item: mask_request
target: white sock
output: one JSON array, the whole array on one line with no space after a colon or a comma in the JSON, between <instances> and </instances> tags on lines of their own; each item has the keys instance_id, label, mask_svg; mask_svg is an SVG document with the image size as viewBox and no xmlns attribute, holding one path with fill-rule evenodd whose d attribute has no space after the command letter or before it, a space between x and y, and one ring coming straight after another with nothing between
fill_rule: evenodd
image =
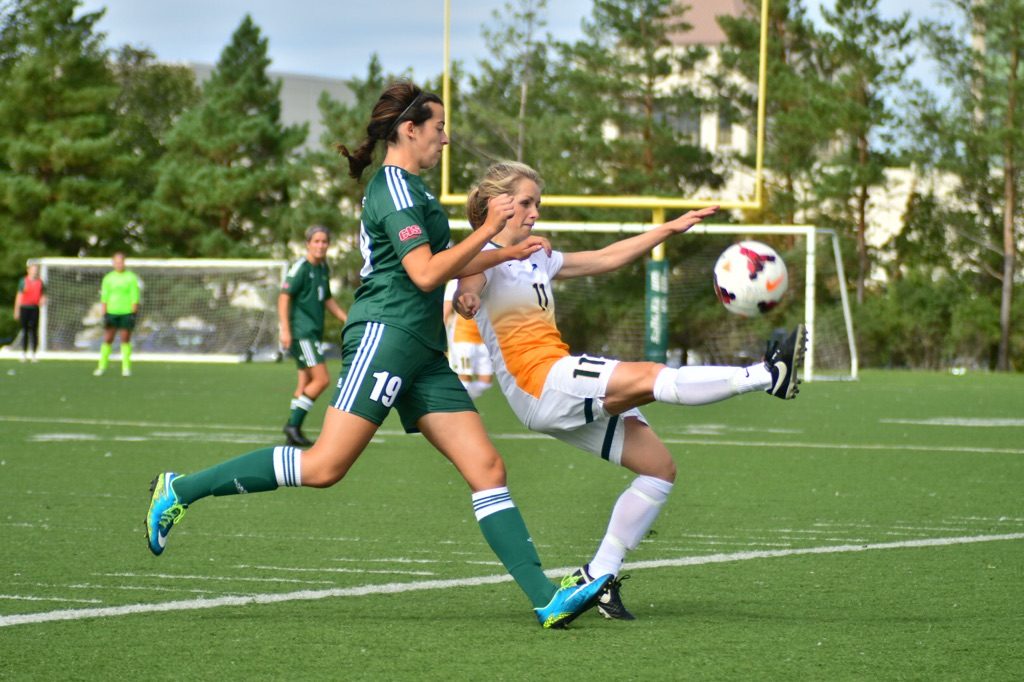
<instances>
[{"instance_id":1,"label":"white sock","mask_svg":"<svg viewBox=\"0 0 1024 682\"><path fill-rule=\"evenodd\" d=\"M314 399L310 398L304 394L300 394L300 396L291 400L290 405L290 409L294 409L299 408L307 412L311 411L314 404Z\"/></svg>"},{"instance_id":2,"label":"white sock","mask_svg":"<svg viewBox=\"0 0 1024 682\"><path fill-rule=\"evenodd\" d=\"M491 387L491 382L473 381L469 385L468 390L470 394L474 399L482 395L485 391Z\"/></svg>"},{"instance_id":3,"label":"white sock","mask_svg":"<svg viewBox=\"0 0 1024 682\"><path fill-rule=\"evenodd\" d=\"M588 568L590 575L596 577L608 574L618 575L627 551L636 548L652 526L673 487L673 483L655 477L639 475L619 497L613 509L606 533Z\"/></svg>"},{"instance_id":4,"label":"white sock","mask_svg":"<svg viewBox=\"0 0 1024 682\"><path fill-rule=\"evenodd\" d=\"M301 461L302 451L297 448L288 446L276 446L273 451L273 463L276 479L279 486L301 487Z\"/></svg>"},{"instance_id":5,"label":"white sock","mask_svg":"<svg viewBox=\"0 0 1024 682\"><path fill-rule=\"evenodd\" d=\"M739 394L757 390L766 390L771 384L771 375L768 369L761 363L747 367L705 366L681 367L677 369L665 368L657 376L653 391L655 399L660 402L687 405L701 405L717 402Z\"/></svg>"}]
</instances>

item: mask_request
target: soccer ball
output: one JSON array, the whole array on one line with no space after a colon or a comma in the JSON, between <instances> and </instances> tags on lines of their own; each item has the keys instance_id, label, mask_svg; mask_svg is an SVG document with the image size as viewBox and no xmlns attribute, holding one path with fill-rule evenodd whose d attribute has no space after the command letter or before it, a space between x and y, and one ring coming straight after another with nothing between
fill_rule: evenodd
<instances>
[{"instance_id":1,"label":"soccer ball","mask_svg":"<svg viewBox=\"0 0 1024 682\"><path fill-rule=\"evenodd\" d=\"M770 247L757 241L742 241L727 248L718 259L714 267L714 288L719 299L728 311L744 317L758 316L771 310L780 302L788 287L788 273L782 258Z\"/></svg>"}]
</instances>

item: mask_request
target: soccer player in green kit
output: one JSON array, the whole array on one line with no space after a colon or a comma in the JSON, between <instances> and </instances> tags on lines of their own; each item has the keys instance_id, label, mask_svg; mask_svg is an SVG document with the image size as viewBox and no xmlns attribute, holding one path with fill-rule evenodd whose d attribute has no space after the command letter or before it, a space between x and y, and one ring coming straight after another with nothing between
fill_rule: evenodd
<instances>
[{"instance_id":1,"label":"soccer player in green kit","mask_svg":"<svg viewBox=\"0 0 1024 682\"><path fill-rule=\"evenodd\" d=\"M571 575L556 586L544 575L536 549L506 485L506 469L464 387L448 365L442 314L443 288L452 277L481 271L509 260L520 260L548 244L533 236L511 247L479 252L515 212L509 194L491 198L486 222L463 241L450 247L450 230L445 212L418 174L435 166L447 141L441 98L407 82L396 82L385 89L372 110L366 138L354 152L339 147L349 161L350 175L357 180L371 161L378 141L387 142L383 165L367 183L361 219L360 249L364 259L361 278L343 335L343 371L318 440L308 451L286 446L263 448L193 474L160 473L153 483L151 503L146 523L149 549L156 555L163 553L169 532L182 518L188 506L207 496L269 491L281 486L329 487L342 479L369 443L393 406L407 432L419 432L457 468L469 487L474 513L485 539L533 605L535 616L544 628L561 628L595 604L612 576L597 576L594 582L579 586Z\"/></svg>"},{"instance_id":2,"label":"soccer player in green kit","mask_svg":"<svg viewBox=\"0 0 1024 682\"><path fill-rule=\"evenodd\" d=\"M302 434L301 427L306 416L317 398L329 384L330 380L322 350L325 309L344 324L348 316L332 297L329 281L329 269L325 259L330 240L330 233L325 226L312 226L305 233L307 254L292 265L282 285L278 301L279 332L281 348L289 350L297 364L298 382L291 403L291 414L283 429L288 445L306 447L313 444Z\"/></svg>"},{"instance_id":3,"label":"soccer player in green kit","mask_svg":"<svg viewBox=\"0 0 1024 682\"><path fill-rule=\"evenodd\" d=\"M112 258L113 270L104 276L101 286L101 299L104 317L104 337L101 345L99 363L94 372L95 377L103 375L108 366L115 334L120 330L122 375L126 377L131 376L131 356L132 350L131 337L140 303L140 285L137 276L132 272L126 269L124 252L116 252Z\"/></svg>"}]
</instances>

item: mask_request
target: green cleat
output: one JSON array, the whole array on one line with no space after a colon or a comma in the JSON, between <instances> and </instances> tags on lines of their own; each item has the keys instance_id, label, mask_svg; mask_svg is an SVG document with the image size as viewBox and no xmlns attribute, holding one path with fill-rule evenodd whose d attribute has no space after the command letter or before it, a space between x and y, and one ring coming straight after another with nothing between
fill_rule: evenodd
<instances>
[{"instance_id":1,"label":"green cleat","mask_svg":"<svg viewBox=\"0 0 1024 682\"><path fill-rule=\"evenodd\" d=\"M171 485L172 481L180 475L168 472L159 474L151 483L152 498L146 521L148 546L153 555L160 555L165 548L167 536L174 525L182 519L186 510L186 506L180 503Z\"/></svg>"},{"instance_id":2,"label":"green cleat","mask_svg":"<svg viewBox=\"0 0 1024 682\"><path fill-rule=\"evenodd\" d=\"M586 584L578 585L578 576L572 575L567 576L562 580L560 588L556 591L548 605L534 609L540 623L546 629L563 629L577 617L597 604L601 595L609 581L614 577L610 574L606 574Z\"/></svg>"}]
</instances>

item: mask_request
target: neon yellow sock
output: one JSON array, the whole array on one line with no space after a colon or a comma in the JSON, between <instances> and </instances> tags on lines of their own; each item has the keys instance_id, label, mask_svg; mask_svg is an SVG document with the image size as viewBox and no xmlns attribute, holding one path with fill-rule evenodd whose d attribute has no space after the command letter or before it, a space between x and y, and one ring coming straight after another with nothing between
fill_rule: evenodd
<instances>
[{"instance_id":1,"label":"neon yellow sock","mask_svg":"<svg viewBox=\"0 0 1024 682\"><path fill-rule=\"evenodd\" d=\"M122 342L121 347L121 352L122 372L130 372L131 368L131 364L132 344Z\"/></svg>"},{"instance_id":2,"label":"neon yellow sock","mask_svg":"<svg viewBox=\"0 0 1024 682\"><path fill-rule=\"evenodd\" d=\"M105 342L101 344L100 351L100 357L98 367L101 371L105 371L109 364L109 359L111 354L112 346L110 343Z\"/></svg>"}]
</instances>

